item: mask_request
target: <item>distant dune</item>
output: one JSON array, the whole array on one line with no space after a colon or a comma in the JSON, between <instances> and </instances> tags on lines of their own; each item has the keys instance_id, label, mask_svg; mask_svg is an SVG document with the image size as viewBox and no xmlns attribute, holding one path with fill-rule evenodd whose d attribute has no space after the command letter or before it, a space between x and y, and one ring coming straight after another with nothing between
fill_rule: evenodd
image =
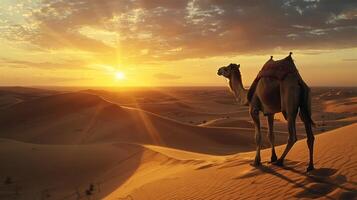
<instances>
[{"instance_id":1,"label":"distant dune","mask_svg":"<svg viewBox=\"0 0 357 200\"><path fill-rule=\"evenodd\" d=\"M350 98L345 98L338 100L330 100L325 103L326 105L326 111L329 112L341 113L348 112L353 112L357 114L357 97L352 97Z\"/></svg>"},{"instance_id":2,"label":"distant dune","mask_svg":"<svg viewBox=\"0 0 357 200\"><path fill-rule=\"evenodd\" d=\"M123 107L110 103L95 95L84 93L65 93L56 95L47 96L24 102L19 103L2 110L0 114L0 127L2 131L0 136L4 138L9 138L32 143L53 144L76 144L106 142L110 142L117 141L122 142L159 145L200 152L207 152L224 154L231 153L235 151L248 150L254 148L254 142L251 134L253 130L243 129L239 131L232 129L209 128L187 125L158 115L133 108Z\"/></svg>"},{"instance_id":3,"label":"distant dune","mask_svg":"<svg viewBox=\"0 0 357 200\"><path fill-rule=\"evenodd\" d=\"M18 103L22 101L28 100L40 97L55 94L59 92L45 89L41 89L24 87L0 87L0 109Z\"/></svg>"},{"instance_id":4,"label":"distant dune","mask_svg":"<svg viewBox=\"0 0 357 200\"><path fill-rule=\"evenodd\" d=\"M250 128L254 128L254 124L248 121L249 120L244 120L232 118L219 118L221 119L216 119L208 121L204 123L200 124L200 126L209 127L233 127Z\"/></svg>"}]
</instances>

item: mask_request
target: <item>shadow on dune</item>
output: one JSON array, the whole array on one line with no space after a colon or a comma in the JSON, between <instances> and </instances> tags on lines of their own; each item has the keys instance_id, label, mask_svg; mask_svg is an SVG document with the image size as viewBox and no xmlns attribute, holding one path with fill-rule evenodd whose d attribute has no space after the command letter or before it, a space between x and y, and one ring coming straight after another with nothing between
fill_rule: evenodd
<instances>
[{"instance_id":1,"label":"shadow on dune","mask_svg":"<svg viewBox=\"0 0 357 200\"><path fill-rule=\"evenodd\" d=\"M120 144L120 146L108 144L100 145L82 145L78 146L72 145L36 145L25 143L21 143L9 140L3 140L0 150L0 159L2 164L0 166L0 177L9 177L7 182L0 182L0 199L101 199L107 196L118 188L129 179L143 162L142 157L146 149L137 145Z\"/></svg>"},{"instance_id":2,"label":"shadow on dune","mask_svg":"<svg viewBox=\"0 0 357 200\"><path fill-rule=\"evenodd\" d=\"M301 198L320 198L335 199L327 195L329 194L337 189L342 189L343 191L339 193L339 199L352 199L357 197L357 192L355 189L343 186L343 184L348 182L346 176L339 174L337 169L329 168L319 168L307 173L304 171L295 170L294 166L290 167L291 165L295 165L300 162L288 161L290 166L285 166L281 168L274 166L268 166L262 165L243 175L235 178L236 180L248 178L268 174L272 175L277 178L284 180L298 188L303 190L294 196L300 199ZM299 176L303 177L303 180L299 179L300 180L293 179L288 176L283 174L285 169L287 173L293 173Z\"/></svg>"},{"instance_id":3,"label":"shadow on dune","mask_svg":"<svg viewBox=\"0 0 357 200\"><path fill-rule=\"evenodd\" d=\"M116 166L110 169L113 173L102 178L97 182L100 186L97 189L93 195L93 198L98 199L102 199L106 197L119 188L127 180L132 176L142 163L141 159L145 149L141 147L140 148L140 149L125 158L118 160ZM125 197L123 198L125 199L131 199L133 198L129 195ZM83 196L83 199L91 198L87 195Z\"/></svg>"}]
</instances>

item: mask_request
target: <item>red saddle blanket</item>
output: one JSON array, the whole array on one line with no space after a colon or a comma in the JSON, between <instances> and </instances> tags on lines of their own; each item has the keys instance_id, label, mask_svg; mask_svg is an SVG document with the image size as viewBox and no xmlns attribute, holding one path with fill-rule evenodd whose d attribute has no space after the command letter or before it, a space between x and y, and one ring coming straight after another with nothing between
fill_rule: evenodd
<instances>
[{"instance_id":1,"label":"red saddle blanket","mask_svg":"<svg viewBox=\"0 0 357 200\"><path fill-rule=\"evenodd\" d=\"M300 77L300 76L292 58L290 53L290 55L285 58L281 60L274 61L272 58L265 63L255 79L252 84L248 92L247 99L248 97L248 102L250 102L254 94L257 85L259 81L262 77L268 77L273 78L279 80L284 80L287 75L291 73L295 73L296 74Z\"/></svg>"}]
</instances>

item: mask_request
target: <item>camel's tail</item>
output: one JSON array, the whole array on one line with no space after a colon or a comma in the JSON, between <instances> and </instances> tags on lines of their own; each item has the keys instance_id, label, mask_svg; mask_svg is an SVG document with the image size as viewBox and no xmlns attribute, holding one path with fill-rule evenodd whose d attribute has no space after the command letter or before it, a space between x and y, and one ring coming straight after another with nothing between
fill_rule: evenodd
<instances>
[{"instance_id":1,"label":"camel's tail","mask_svg":"<svg viewBox=\"0 0 357 200\"><path fill-rule=\"evenodd\" d=\"M316 125L312 119L311 114L312 116L311 103L311 91L310 89L305 82L301 79L300 83L301 87L301 91L302 95L301 94L300 115L301 119L305 122L307 122L311 123L311 125L315 127Z\"/></svg>"}]
</instances>

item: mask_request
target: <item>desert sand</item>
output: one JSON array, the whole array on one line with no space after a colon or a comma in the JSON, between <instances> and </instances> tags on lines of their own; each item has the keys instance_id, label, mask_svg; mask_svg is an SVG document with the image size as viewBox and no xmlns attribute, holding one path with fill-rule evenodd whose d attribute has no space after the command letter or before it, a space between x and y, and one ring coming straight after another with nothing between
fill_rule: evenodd
<instances>
[{"instance_id":1,"label":"desert sand","mask_svg":"<svg viewBox=\"0 0 357 200\"><path fill-rule=\"evenodd\" d=\"M303 129L301 122L297 123L299 140L288 155L285 167L278 167L268 163L270 156L269 144L265 142L262 154L263 166L256 168L250 165L255 156L254 130L246 108L238 106L226 88L167 88L159 90L137 89L127 90L99 88L90 90L62 88L41 89L12 87L0 89L0 199L174 199L298 199L302 198L345 199L357 198L357 158L356 154L357 128L356 88L313 88L313 117L319 126L313 130L316 134L315 155L316 170L306 173L307 157L308 152ZM281 154L287 138L286 121L280 116L276 116L276 129L277 153Z\"/></svg>"}]
</instances>

